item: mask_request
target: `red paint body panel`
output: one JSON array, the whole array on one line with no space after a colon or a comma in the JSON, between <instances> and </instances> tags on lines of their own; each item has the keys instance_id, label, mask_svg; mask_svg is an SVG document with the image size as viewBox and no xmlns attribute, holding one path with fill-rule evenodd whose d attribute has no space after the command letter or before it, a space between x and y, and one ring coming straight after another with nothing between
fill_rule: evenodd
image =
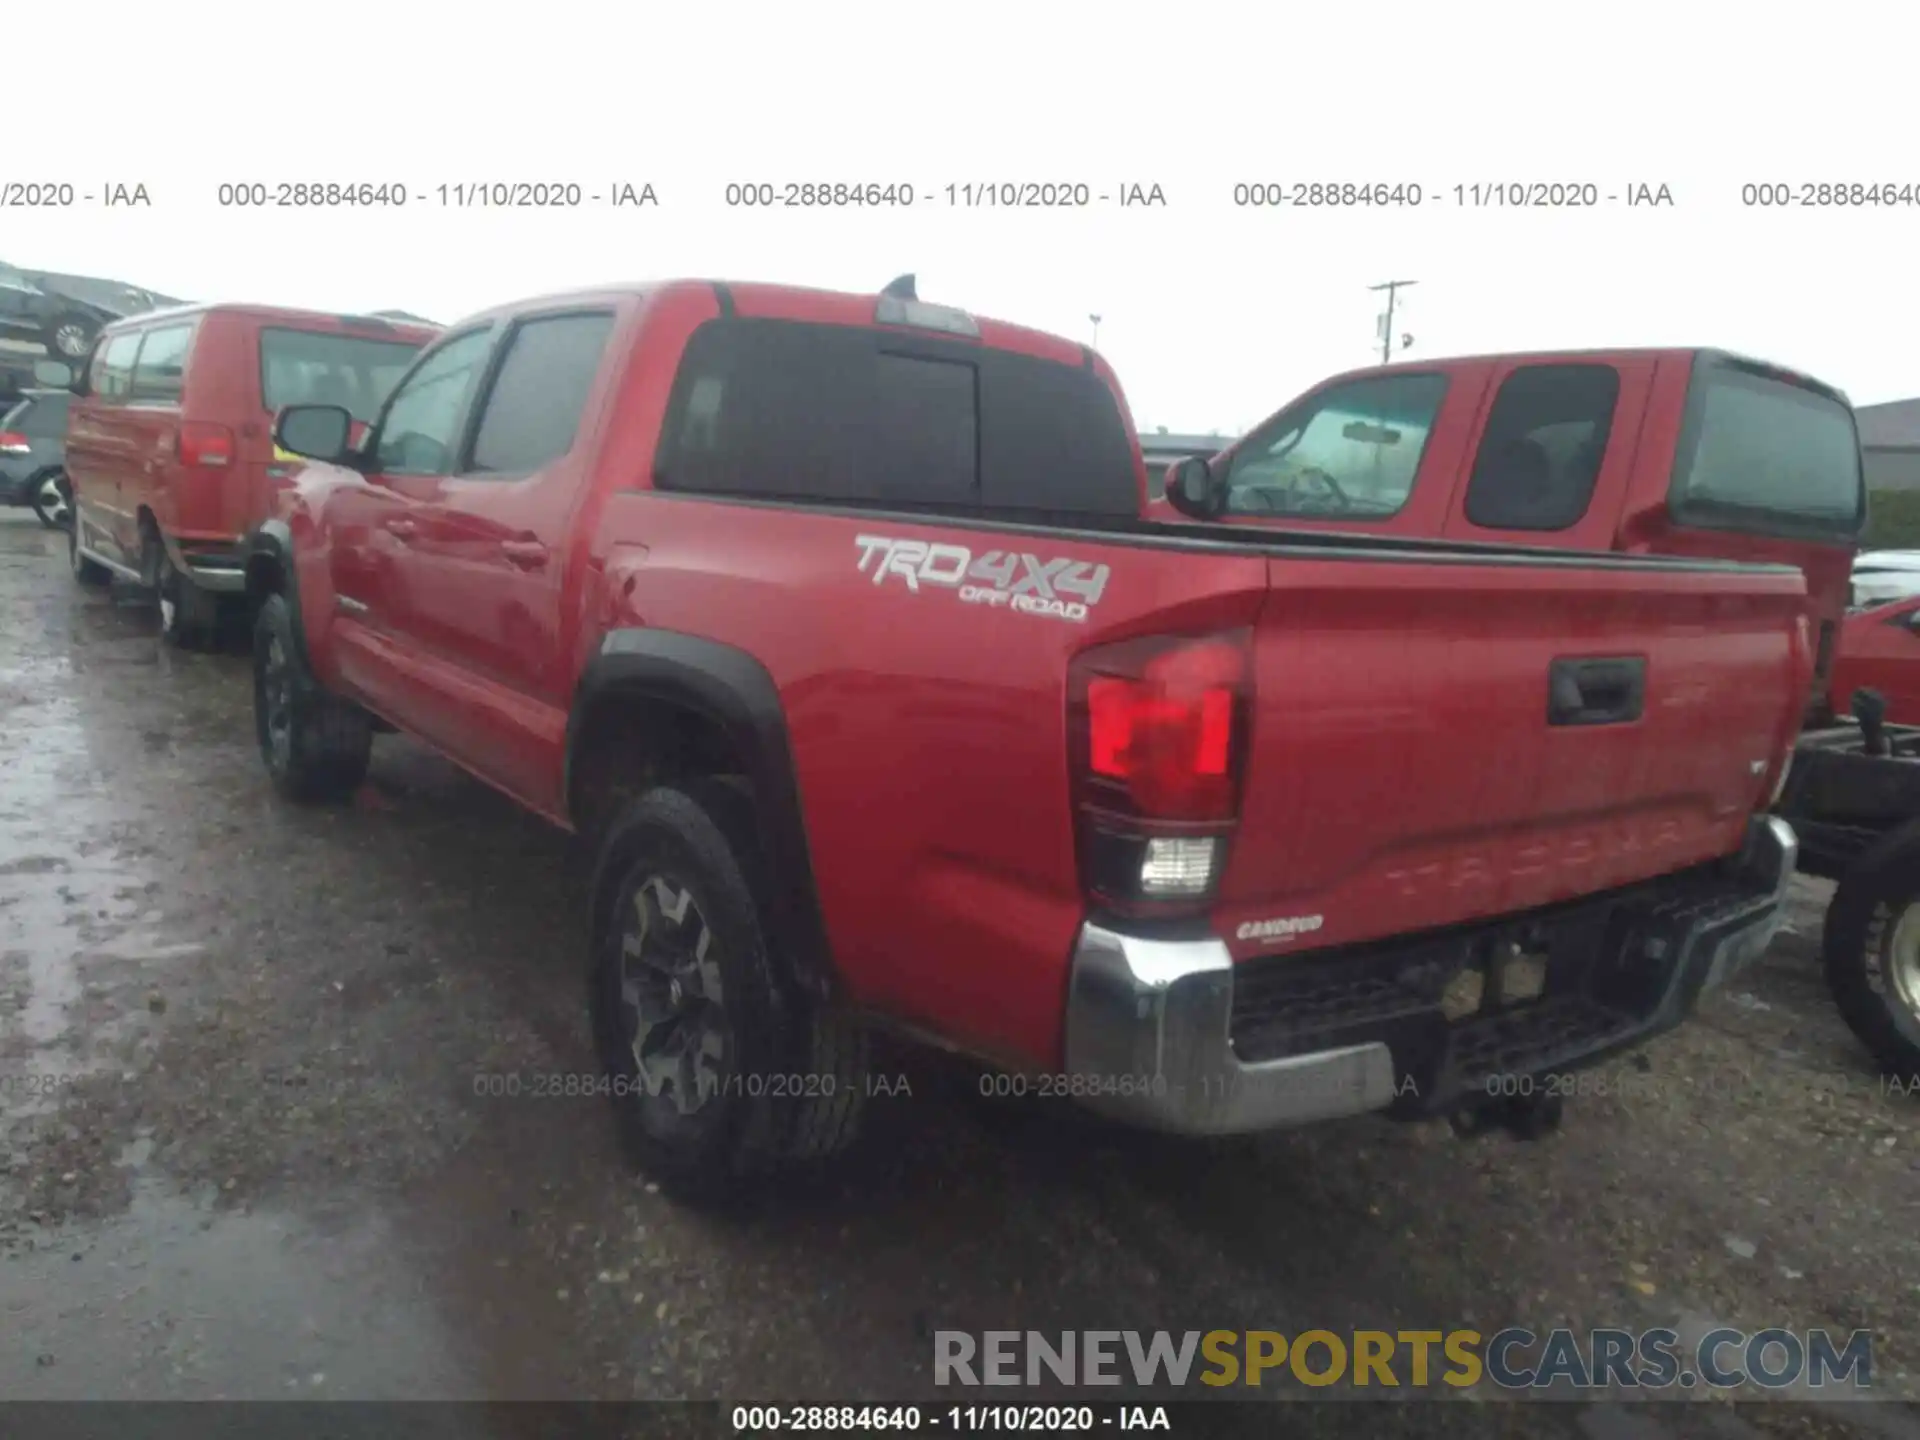
<instances>
[{"instance_id":1,"label":"red paint body panel","mask_svg":"<svg viewBox=\"0 0 1920 1440\"><path fill-rule=\"evenodd\" d=\"M1818 635L1822 626L1837 626L1845 611L1855 545L1677 524L1669 508L1669 493L1698 349L1622 350L1454 357L1364 368L1329 377L1276 411L1276 416L1325 390L1376 374L1443 373L1452 381L1418 469L1412 494L1401 512L1383 519L1268 518L1254 513L1222 516L1220 524L1258 528L1315 529L1512 543L1585 551L1603 550L1796 566L1806 578L1809 616ZM1500 530L1474 525L1465 515L1467 484L1496 392L1505 378L1522 367L1564 363L1610 365L1620 377L1620 391L1607 450L1586 511L1575 525L1559 531ZM1145 518L1178 523L1183 518L1162 500L1142 505Z\"/></svg>"},{"instance_id":2,"label":"red paint body panel","mask_svg":"<svg viewBox=\"0 0 1920 1440\"><path fill-rule=\"evenodd\" d=\"M676 369L693 330L721 312L712 284L679 283L508 306L493 319L568 304L611 307L616 322L571 454L532 476L488 483L373 477L315 464L280 500L293 534L306 640L318 675L535 810L565 825L564 742L576 684L610 628L652 627L722 642L764 665L779 691L832 963L851 998L980 1054L1043 1067L1058 1064L1070 949L1088 910L1078 870L1066 702L1069 664L1080 651L1127 637L1250 629L1255 637L1252 749L1238 831L1212 923L1225 936L1242 920L1311 908L1327 915L1315 946L1456 921L1649 877L1733 851L1769 780L1749 763L1776 761L1790 739L1807 668L1802 581L1794 572L1639 568L1317 553L1187 538L1147 525L1113 533L1021 527L1018 546L1112 570L1083 624L960 602L954 589L913 588L860 569L863 534L991 549L1009 534L950 520L655 492L652 466ZM1549 732L1543 673L1557 656L1623 654L1648 659L1647 714L1636 726ZM729 289L737 314L870 326L874 299L740 284ZM1085 352L1067 341L983 320L982 343L1078 366ZM494 557L503 539L540 541L551 557L537 576L505 573Z\"/></svg>"},{"instance_id":3,"label":"red paint body panel","mask_svg":"<svg viewBox=\"0 0 1920 1440\"><path fill-rule=\"evenodd\" d=\"M1836 714L1849 714L1853 692L1866 687L1879 691L1887 702L1887 722L1909 725L1920 724L1920 632L1914 628L1920 621L1920 598L1907 598L1849 615L1842 626L1829 697Z\"/></svg>"}]
</instances>

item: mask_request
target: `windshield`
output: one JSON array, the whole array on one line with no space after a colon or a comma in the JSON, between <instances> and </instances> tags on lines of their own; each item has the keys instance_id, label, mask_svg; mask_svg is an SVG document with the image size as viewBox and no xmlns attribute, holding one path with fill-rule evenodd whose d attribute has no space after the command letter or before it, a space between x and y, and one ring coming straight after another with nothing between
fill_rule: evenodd
<instances>
[{"instance_id":1,"label":"windshield","mask_svg":"<svg viewBox=\"0 0 1920 1440\"><path fill-rule=\"evenodd\" d=\"M261 335L262 391L266 409L275 412L290 404L330 404L345 407L355 419L371 425L379 409L421 348L417 342L381 341L323 332L268 328Z\"/></svg>"},{"instance_id":2,"label":"windshield","mask_svg":"<svg viewBox=\"0 0 1920 1440\"><path fill-rule=\"evenodd\" d=\"M1730 360L1706 359L1697 367L1674 473L1671 499L1676 520L1705 526L1854 542L1865 522L1865 490L1857 431L1850 408L1833 396Z\"/></svg>"}]
</instances>

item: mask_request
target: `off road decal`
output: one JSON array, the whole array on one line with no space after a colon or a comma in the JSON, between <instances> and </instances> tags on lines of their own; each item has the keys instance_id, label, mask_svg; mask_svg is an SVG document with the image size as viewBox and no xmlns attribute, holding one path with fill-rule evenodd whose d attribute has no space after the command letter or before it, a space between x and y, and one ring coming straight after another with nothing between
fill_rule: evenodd
<instances>
[{"instance_id":1,"label":"off road decal","mask_svg":"<svg viewBox=\"0 0 1920 1440\"><path fill-rule=\"evenodd\" d=\"M1111 573L1109 566L1065 558L1044 558L1030 553L990 550L977 555L966 546L860 534L854 541L860 552L858 573L871 575L876 586L894 579L916 594L926 586L957 591L959 602L1079 623L1086 621L1091 607L1099 603Z\"/></svg>"}]
</instances>

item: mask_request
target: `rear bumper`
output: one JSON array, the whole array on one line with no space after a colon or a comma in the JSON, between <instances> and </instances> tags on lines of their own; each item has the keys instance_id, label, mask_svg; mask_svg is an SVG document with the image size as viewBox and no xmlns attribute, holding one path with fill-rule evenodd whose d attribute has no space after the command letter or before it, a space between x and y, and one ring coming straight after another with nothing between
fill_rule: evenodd
<instances>
[{"instance_id":1,"label":"rear bumper","mask_svg":"<svg viewBox=\"0 0 1920 1440\"><path fill-rule=\"evenodd\" d=\"M1779 926L1799 847L1791 827L1774 816L1754 820L1736 860L1531 915L1462 931L1319 955L1266 957L1236 965L1219 939L1164 940L1126 934L1091 921L1082 928L1072 960L1064 1056L1073 1091L1096 1109L1149 1128L1188 1134L1245 1133L1388 1109L1403 1115L1444 1113L1514 1089L1513 1081L1589 1066L1682 1023L1705 992L1723 985L1764 952ZM1518 942L1545 955L1545 984L1536 998L1449 1019L1442 997L1463 968Z\"/></svg>"},{"instance_id":2,"label":"rear bumper","mask_svg":"<svg viewBox=\"0 0 1920 1440\"><path fill-rule=\"evenodd\" d=\"M174 564L200 588L214 593L240 593L246 589L245 558L242 545L237 541L215 542L196 540L183 545L177 537L169 536L164 540Z\"/></svg>"}]
</instances>

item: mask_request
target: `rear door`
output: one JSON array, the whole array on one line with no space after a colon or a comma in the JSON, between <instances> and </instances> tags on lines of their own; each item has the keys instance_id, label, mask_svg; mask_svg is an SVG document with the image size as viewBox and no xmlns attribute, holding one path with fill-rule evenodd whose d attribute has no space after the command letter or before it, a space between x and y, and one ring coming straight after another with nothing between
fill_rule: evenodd
<instances>
[{"instance_id":1,"label":"rear door","mask_svg":"<svg viewBox=\"0 0 1920 1440\"><path fill-rule=\"evenodd\" d=\"M1507 542L1601 552L1610 550L1633 472L1640 428L1654 376L1654 359L1593 360L1581 357L1529 357L1496 363L1473 440L1463 482L1454 487L1443 532L1447 538Z\"/></svg>"},{"instance_id":2,"label":"rear door","mask_svg":"<svg viewBox=\"0 0 1920 1440\"><path fill-rule=\"evenodd\" d=\"M561 779L553 761L562 754L571 683L561 629L563 580L582 573L568 564L563 549L589 476L579 439L596 395L615 314L611 307L528 314L511 321L498 345L451 473L439 477L413 513L419 525L401 567L407 579L404 637L448 694L423 713L424 732L458 758L543 810L554 809Z\"/></svg>"},{"instance_id":3,"label":"rear door","mask_svg":"<svg viewBox=\"0 0 1920 1440\"><path fill-rule=\"evenodd\" d=\"M230 452L209 456L213 464L201 464L202 456L182 446L181 426L187 364L194 346L196 320L186 320L143 329L125 404L119 415L133 453L122 487L122 501L137 527L141 513L151 514L162 533L178 540L229 539L233 537L206 533L207 496L223 484L231 458ZM131 542L137 546L141 540L136 530Z\"/></svg>"},{"instance_id":4,"label":"rear door","mask_svg":"<svg viewBox=\"0 0 1920 1440\"><path fill-rule=\"evenodd\" d=\"M73 412L68 441L68 471L75 490L75 520L80 546L109 562L137 569L139 561L138 529L132 504L140 489L148 454L141 450L126 415L135 359L142 333L136 329L110 334L99 347L91 364L87 397Z\"/></svg>"}]
</instances>

